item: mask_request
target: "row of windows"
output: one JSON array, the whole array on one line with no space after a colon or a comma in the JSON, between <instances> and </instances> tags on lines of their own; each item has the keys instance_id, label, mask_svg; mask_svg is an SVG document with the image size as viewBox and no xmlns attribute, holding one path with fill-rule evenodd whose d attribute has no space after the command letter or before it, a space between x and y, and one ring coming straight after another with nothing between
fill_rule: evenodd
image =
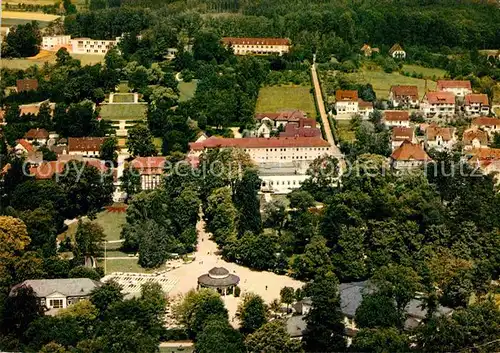
<instances>
[{"instance_id":1,"label":"row of windows","mask_svg":"<svg viewBox=\"0 0 500 353\"><path fill-rule=\"evenodd\" d=\"M301 185L301 182L299 181L294 180L292 181L288 180L290 181L279 181L273 182L275 181L269 181L269 185L271 186L276 185L276 186L283 185ZM263 187L265 187L267 182L263 181L262 184Z\"/></svg>"},{"instance_id":2,"label":"row of windows","mask_svg":"<svg viewBox=\"0 0 500 353\"><path fill-rule=\"evenodd\" d=\"M61 299L53 299L49 300L49 306L56 309L64 307L63 306L63 300Z\"/></svg>"},{"instance_id":3,"label":"row of windows","mask_svg":"<svg viewBox=\"0 0 500 353\"><path fill-rule=\"evenodd\" d=\"M324 151L328 150L328 147L311 147L307 148L296 148L296 151ZM280 151L281 152L293 151L293 148L270 148L266 148L266 152ZM245 152L252 152L256 149L244 149Z\"/></svg>"}]
</instances>

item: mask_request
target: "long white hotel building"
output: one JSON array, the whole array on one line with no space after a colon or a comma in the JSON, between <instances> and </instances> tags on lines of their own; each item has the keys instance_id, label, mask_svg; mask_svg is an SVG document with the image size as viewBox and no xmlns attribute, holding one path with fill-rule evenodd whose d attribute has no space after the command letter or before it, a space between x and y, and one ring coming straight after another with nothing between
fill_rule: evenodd
<instances>
[{"instance_id":1,"label":"long white hotel building","mask_svg":"<svg viewBox=\"0 0 500 353\"><path fill-rule=\"evenodd\" d=\"M260 138L225 138L211 137L203 141L191 143L190 148L189 157L199 157L205 150L213 148L238 148L248 153L259 169L259 175L262 180L261 191L280 193L286 193L298 188L308 177L306 173L310 163L318 157L325 155L334 155L333 149L328 142L319 137L282 137Z\"/></svg>"}]
</instances>

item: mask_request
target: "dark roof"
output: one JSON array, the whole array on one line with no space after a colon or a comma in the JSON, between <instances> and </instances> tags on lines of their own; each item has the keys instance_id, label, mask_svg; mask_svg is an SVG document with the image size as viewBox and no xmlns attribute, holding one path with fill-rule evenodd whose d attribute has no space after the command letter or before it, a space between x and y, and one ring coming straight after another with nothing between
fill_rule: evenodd
<instances>
[{"instance_id":1,"label":"dark roof","mask_svg":"<svg viewBox=\"0 0 500 353\"><path fill-rule=\"evenodd\" d=\"M213 287L220 287L227 286L236 285L239 283L240 279L237 275L230 274L226 277L222 278L212 278L209 274L205 274L199 277L198 278L198 283L206 286Z\"/></svg>"},{"instance_id":2,"label":"dark roof","mask_svg":"<svg viewBox=\"0 0 500 353\"><path fill-rule=\"evenodd\" d=\"M226 269L222 267L215 267L210 270L209 270L208 274L212 276L227 276L229 275L229 271Z\"/></svg>"},{"instance_id":3,"label":"dark roof","mask_svg":"<svg viewBox=\"0 0 500 353\"><path fill-rule=\"evenodd\" d=\"M286 322L286 328L288 333L292 338L301 337L306 329L307 327L307 323L305 320L305 315L300 315L298 316L293 316L289 318Z\"/></svg>"},{"instance_id":4,"label":"dark roof","mask_svg":"<svg viewBox=\"0 0 500 353\"><path fill-rule=\"evenodd\" d=\"M16 82L16 87L18 92L28 91L33 90L37 90L38 88L38 80L36 79L18 79Z\"/></svg>"},{"instance_id":5,"label":"dark roof","mask_svg":"<svg viewBox=\"0 0 500 353\"><path fill-rule=\"evenodd\" d=\"M64 295L68 297L75 296L86 296L90 294L92 290L100 286L102 283L86 278L72 278L68 279L43 279L27 280L13 287L9 295L14 295L17 289L24 285L32 288L38 298L39 297L44 298L56 292Z\"/></svg>"}]
</instances>

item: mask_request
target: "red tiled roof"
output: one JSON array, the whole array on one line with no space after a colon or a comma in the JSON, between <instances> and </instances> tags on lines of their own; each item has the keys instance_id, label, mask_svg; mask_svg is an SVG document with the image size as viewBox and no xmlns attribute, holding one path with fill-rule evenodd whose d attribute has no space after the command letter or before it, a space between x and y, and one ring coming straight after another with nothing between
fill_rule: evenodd
<instances>
[{"instance_id":1,"label":"red tiled roof","mask_svg":"<svg viewBox=\"0 0 500 353\"><path fill-rule=\"evenodd\" d=\"M441 136L444 141L448 141L452 140L454 133L454 128L447 128L435 126L429 126L426 130L426 136L428 140L435 140L437 136Z\"/></svg>"},{"instance_id":2,"label":"red tiled roof","mask_svg":"<svg viewBox=\"0 0 500 353\"><path fill-rule=\"evenodd\" d=\"M454 104L455 102L455 97L453 93L449 92L427 92L425 96L429 104Z\"/></svg>"},{"instance_id":3,"label":"red tiled roof","mask_svg":"<svg viewBox=\"0 0 500 353\"><path fill-rule=\"evenodd\" d=\"M3 123L3 120L5 112L4 110L0 109L0 123Z\"/></svg>"},{"instance_id":4,"label":"red tiled roof","mask_svg":"<svg viewBox=\"0 0 500 353\"><path fill-rule=\"evenodd\" d=\"M392 111L385 111L384 114L384 119L387 121L409 121L409 112L407 111L402 111L394 110Z\"/></svg>"},{"instance_id":5,"label":"red tiled roof","mask_svg":"<svg viewBox=\"0 0 500 353\"><path fill-rule=\"evenodd\" d=\"M473 139L478 139L481 145L487 145L488 141L488 134L484 131L477 129L471 129L464 131L462 141L463 139L464 144L468 145L472 144Z\"/></svg>"},{"instance_id":6,"label":"red tiled roof","mask_svg":"<svg viewBox=\"0 0 500 353\"><path fill-rule=\"evenodd\" d=\"M49 137L49 133L44 128L40 129L36 128L38 129L30 129L24 136L24 138L29 139L46 139Z\"/></svg>"},{"instance_id":7,"label":"red tiled roof","mask_svg":"<svg viewBox=\"0 0 500 353\"><path fill-rule=\"evenodd\" d=\"M478 103L488 107L489 103L488 96L485 94L467 94L465 97L465 105L476 104Z\"/></svg>"},{"instance_id":8,"label":"red tiled roof","mask_svg":"<svg viewBox=\"0 0 500 353\"><path fill-rule=\"evenodd\" d=\"M398 141L413 140L414 135L414 131L412 128L406 127L394 127L392 131L392 141Z\"/></svg>"},{"instance_id":9,"label":"red tiled roof","mask_svg":"<svg viewBox=\"0 0 500 353\"><path fill-rule=\"evenodd\" d=\"M264 138L227 138L211 137L204 141L190 144L190 148L193 150L202 150L206 148L253 148L283 148L306 147L330 147L330 144L326 141L318 137L288 137L282 138L278 137Z\"/></svg>"},{"instance_id":10,"label":"red tiled roof","mask_svg":"<svg viewBox=\"0 0 500 353\"><path fill-rule=\"evenodd\" d=\"M299 127L304 127L315 128L317 123L315 119L309 118L303 118L299 119Z\"/></svg>"},{"instance_id":11,"label":"red tiled roof","mask_svg":"<svg viewBox=\"0 0 500 353\"><path fill-rule=\"evenodd\" d=\"M18 92L28 91L33 90L37 90L38 88L38 80L36 79L20 79L16 80L16 87Z\"/></svg>"},{"instance_id":12,"label":"red tiled roof","mask_svg":"<svg viewBox=\"0 0 500 353\"><path fill-rule=\"evenodd\" d=\"M105 140L105 137L84 137L80 138L70 137L68 139L68 152L77 151L81 152L90 151L99 151L101 146Z\"/></svg>"},{"instance_id":13,"label":"red tiled roof","mask_svg":"<svg viewBox=\"0 0 500 353\"><path fill-rule=\"evenodd\" d=\"M222 37L222 42L227 45L284 45L290 45L290 40L285 38L258 38L236 37Z\"/></svg>"},{"instance_id":14,"label":"red tiled roof","mask_svg":"<svg viewBox=\"0 0 500 353\"><path fill-rule=\"evenodd\" d=\"M358 99L358 107L361 109L366 109L373 108L373 103L371 102L365 101L361 99Z\"/></svg>"},{"instance_id":15,"label":"red tiled roof","mask_svg":"<svg viewBox=\"0 0 500 353\"><path fill-rule=\"evenodd\" d=\"M472 121L472 125L481 126L500 126L500 119L491 117L481 117L477 118Z\"/></svg>"},{"instance_id":16,"label":"red tiled roof","mask_svg":"<svg viewBox=\"0 0 500 353\"><path fill-rule=\"evenodd\" d=\"M138 170L143 174L151 175L154 174L163 174L163 171L166 160L165 157L136 157L131 163L132 167Z\"/></svg>"},{"instance_id":17,"label":"red tiled roof","mask_svg":"<svg viewBox=\"0 0 500 353\"><path fill-rule=\"evenodd\" d=\"M314 137L320 137L321 133L320 129L316 128L306 127L298 127L294 124L287 124L284 131L279 134L280 137Z\"/></svg>"},{"instance_id":18,"label":"red tiled roof","mask_svg":"<svg viewBox=\"0 0 500 353\"><path fill-rule=\"evenodd\" d=\"M395 86L391 86L390 93L391 91L395 99L396 98L403 98L410 97L415 100L419 98L418 92L418 88L417 86L407 85L397 85Z\"/></svg>"},{"instance_id":19,"label":"red tiled roof","mask_svg":"<svg viewBox=\"0 0 500 353\"><path fill-rule=\"evenodd\" d=\"M406 140L401 145L401 146L394 151L391 156L392 160L405 161L411 160L424 161L429 161L432 159L428 155L422 148L419 144L415 144L411 142Z\"/></svg>"},{"instance_id":20,"label":"red tiled roof","mask_svg":"<svg viewBox=\"0 0 500 353\"><path fill-rule=\"evenodd\" d=\"M467 80L438 80L437 83L437 87L440 91L447 88L463 88L471 90L471 82Z\"/></svg>"},{"instance_id":21,"label":"red tiled roof","mask_svg":"<svg viewBox=\"0 0 500 353\"><path fill-rule=\"evenodd\" d=\"M473 157L474 158L478 160L485 160L500 159L500 149L496 148L482 148L484 149L479 149L472 151Z\"/></svg>"},{"instance_id":22,"label":"red tiled roof","mask_svg":"<svg viewBox=\"0 0 500 353\"><path fill-rule=\"evenodd\" d=\"M24 139L20 139L16 141L19 144L28 152L33 152L34 150L33 146L26 140Z\"/></svg>"},{"instance_id":23,"label":"red tiled roof","mask_svg":"<svg viewBox=\"0 0 500 353\"><path fill-rule=\"evenodd\" d=\"M336 101L357 101L358 99L358 92L354 90L337 90L336 93Z\"/></svg>"},{"instance_id":24,"label":"red tiled roof","mask_svg":"<svg viewBox=\"0 0 500 353\"><path fill-rule=\"evenodd\" d=\"M298 110L290 110L292 111L287 111L271 113L258 113L254 116L257 120L261 120L264 118L268 118L272 120L284 121L295 120L306 117L306 113L302 111Z\"/></svg>"}]
</instances>

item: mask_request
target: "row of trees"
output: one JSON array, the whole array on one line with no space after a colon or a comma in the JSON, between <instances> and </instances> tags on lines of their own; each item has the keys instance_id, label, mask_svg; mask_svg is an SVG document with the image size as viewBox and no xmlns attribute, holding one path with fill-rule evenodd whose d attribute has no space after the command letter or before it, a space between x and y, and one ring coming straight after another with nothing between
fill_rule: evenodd
<instances>
[{"instance_id":1,"label":"row of trees","mask_svg":"<svg viewBox=\"0 0 500 353\"><path fill-rule=\"evenodd\" d=\"M28 352L57 352L61 353L72 352L157 352L160 339L164 331L163 325L166 303L165 295L157 283L149 283L142 286L140 297L127 300L123 299L120 286L113 282L109 282L94 290L91 294L90 299L82 300L65 309L61 309L56 316L49 316L40 311L40 307L31 287L20 287L16 289L12 296L6 299L2 319L2 349L11 350L20 350Z\"/></svg>"}]
</instances>

